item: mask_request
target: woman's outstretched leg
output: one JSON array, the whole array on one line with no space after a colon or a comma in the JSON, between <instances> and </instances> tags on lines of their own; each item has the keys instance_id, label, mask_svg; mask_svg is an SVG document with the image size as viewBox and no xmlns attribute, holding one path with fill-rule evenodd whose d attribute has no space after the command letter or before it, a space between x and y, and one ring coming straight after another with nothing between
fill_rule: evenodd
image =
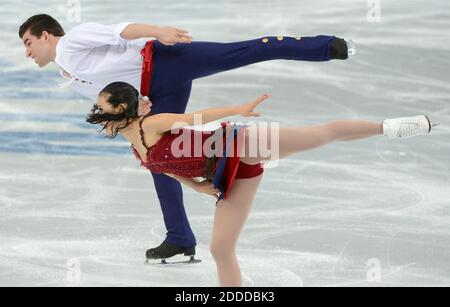
<instances>
[{"instance_id":1,"label":"woman's outstretched leg","mask_svg":"<svg viewBox=\"0 0 450 307\"><path fill-rule=\"evenodd\" d=\"M216 263L220 285L226 287L242 286L242 279L240 269L236 254L237 241L250 212L253 201L261 181L262 175L249 179L238 179L234 182L233 187L227 199L219 202L215 216L212 239L210 249ZM302 151L318 147L337 140L350 140L363 138L375 135L382 134L382 124L364 121L336 121L323 125L298 128L280 128L279 133L280 158ZM252 146L253 142L266 132L266 143L271 146L271 127L264 131L257 127L245 128L245 147ZM260 156L251 158L246 156L241 158L243 163L256 164L268 159Z\"/></svg>"},{"instance_id":2,"label":"woman's outstretched leg","mask_svg":"<svg viewBox=\"0 0 450 307\"><path fill-rule=\"evenodd\" d=\"M263 176L262 175L249 179L236 179L228 198L219 202L216 210L211 244L210 249L216 263L220 285L224 287L233 287L242 285L241 273L236 254L236 245L240 234L250 212L254 198Z\"/></svg>"},{"instance_id":3,"label":"woman's outstretched leg","mask_svg":"<svg viewBox=\"0 0 450 307\"><path fill-rule=\"evenodd\" d=\"M245 129L245 145L244 150L241 154L241 162L248 164L257 164L266 161L282 159L296 153L317 148L336 141L348 141L362 139L378 135L383 135L383 123L359 120L339 120L320 125L306 127L284 128L279 128L279 130L269 126L268 128L252 127ZM268 152L263 153L261 149Z\"/></svg>"}]
</instances>

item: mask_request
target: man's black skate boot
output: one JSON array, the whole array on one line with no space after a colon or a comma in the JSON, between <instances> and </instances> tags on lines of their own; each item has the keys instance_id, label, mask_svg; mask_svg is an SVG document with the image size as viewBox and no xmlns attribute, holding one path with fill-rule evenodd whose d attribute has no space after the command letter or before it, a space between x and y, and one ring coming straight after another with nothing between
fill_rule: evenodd
<instances>
[{"instance_id":1,"label":"man's black skate boot","mask_svg":"<svg viewBox=\"0 0 450 307\"><path fill-rule=\"evenodd\" d=\"M161 259L161 263L167 264L166 259L171 258L175 256L180 254L184 254L184 256L190 257L190 260L182 263L195 263L200 262L193 257L196 255L196 246L190 247L181 247L164 241L159 247L147 250L146 255L147 260L156 260Z\"/></svg>"},{"instance_id":2,"label":"man's black skate boot","mask_svg":"<svg viewBox=\"0 0 450 307\"><path fill-rule=\"evenodd\" d=\"M330 51L329 49L331 59L335 59L344 60L348 59L349 55L349 51L347 43L344 39L339 38L335 38L330 45Z\"/></svg>"}]
</instances>

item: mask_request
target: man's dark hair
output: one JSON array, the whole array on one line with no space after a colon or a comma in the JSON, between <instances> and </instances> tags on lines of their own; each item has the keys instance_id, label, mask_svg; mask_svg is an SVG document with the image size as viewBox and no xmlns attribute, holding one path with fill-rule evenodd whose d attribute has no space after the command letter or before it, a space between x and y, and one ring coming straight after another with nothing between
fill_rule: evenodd
<instances>
[{"instance_id":1,"label":"man's dark hair","mask_svg":"<svg viewBox=\"0 0 450 307\"><path fill-rule=\"evenodd\" d=\"M19 33L20 38L23 38L24 35L29 29L31 34L40 38L44 30L48 33L58 37L64 36L65 32L57 20L50 16L45 14L38 14L40 15L35 15L31 17L20 26Z\"/></svg>"}]
</instances>

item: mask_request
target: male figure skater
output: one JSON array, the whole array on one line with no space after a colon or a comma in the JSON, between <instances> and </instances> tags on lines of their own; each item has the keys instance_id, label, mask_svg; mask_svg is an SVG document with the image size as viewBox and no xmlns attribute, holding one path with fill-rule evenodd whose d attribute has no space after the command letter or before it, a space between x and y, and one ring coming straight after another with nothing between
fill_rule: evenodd
<instances>
[{"instance_id":1,"label":"male figure skater","mask_svg":"<svg viewBox=\"0 0 450 307\"><path fill-rule=\"evenodd\" d=\"M69 80L68 83L73 90L93 100L106 85L118 81L126 82L140 90L141 100L139 110L140 115L148 114L151 110L154 114L165 113L184 113L190 96L193 80L256 63L270 60L327 61L334 59L346 59L353 48L348 41L333 36L299 37L267 37L235 43L192 42L192 38L187 31L171 27L160 27L151 25L128 23L121 23L114 25L104 25L96 23L82 23L66 34L58 21L48 15L40 14L31 17L20 26L19 35L26 47L26 56L34 60L41 68L54 61L59 67L61 76ZM192 231L184 208L182 188L179 182L163 174L153 174L154 181L167 229L167 236L160 246L147 250L147 259L166 259L181 253L192 258L195 254L196 239ZM154 37L158 40L147 41L142 38Z\"/></svg>"}]
</instances>

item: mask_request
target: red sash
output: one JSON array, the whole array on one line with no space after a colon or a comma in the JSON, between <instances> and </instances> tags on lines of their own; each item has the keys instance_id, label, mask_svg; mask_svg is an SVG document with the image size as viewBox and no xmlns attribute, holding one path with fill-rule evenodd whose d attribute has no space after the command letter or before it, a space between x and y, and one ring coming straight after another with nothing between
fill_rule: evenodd
<instances>
[{"instance_id":1,"label":"red sash","mask_svg":"<svg viewBox=\"0 0 450 307\"><path fill-rule=\"evenodd\" d=\"M141 78L141 90L140 88L141 95L145 96L150 97L150 91L151 83L153 68L152 62L153 54L153 42L155 41L148 41L145 46L141 51L141 55L143 56L142 73Z\"/></svg>"}]
</instances>

